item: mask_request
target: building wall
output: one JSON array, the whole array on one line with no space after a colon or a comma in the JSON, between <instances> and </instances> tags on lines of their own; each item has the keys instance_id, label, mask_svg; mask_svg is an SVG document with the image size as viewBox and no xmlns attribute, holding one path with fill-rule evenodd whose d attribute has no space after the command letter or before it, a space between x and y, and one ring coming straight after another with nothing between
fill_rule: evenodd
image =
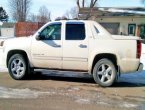
<instances>
[{"instance_id":1,"label":"building wall","mask_svg":"<svg viewBox=\"0 0 145 110\"><path fill-rule=\"evenodd\" d=\"M15 29L13 28L1 28L1 36L4 37L14 37L15 35Z\"/></svg>"},{"instance_id":2,"label":"building wall","mask_svg":"<svg viewBox=\"0 0 145 110\"><path fill-rule=\"evenodd\" d=\"M127 17L123 16L122 17L120 16L118 17L98 17L97 16L96 21L100 23L106 22L105 23L109 22L107 23L120 23L119 32L118 34L121 34L121 32L126 35L128 35L128 24L136 24L136 30L135 34L137 35L138 29L138 25L145 24L145 16L143 17L133 17L125 16Z\"/></svg>"}]
</instances>

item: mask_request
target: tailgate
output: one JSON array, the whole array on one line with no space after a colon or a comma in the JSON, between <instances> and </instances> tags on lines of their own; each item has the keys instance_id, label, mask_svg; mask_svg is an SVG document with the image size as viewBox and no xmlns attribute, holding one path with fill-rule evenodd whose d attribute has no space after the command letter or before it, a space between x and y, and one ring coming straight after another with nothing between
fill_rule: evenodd
<instances>
[{"instance_id":1,"label":"tailgate","mask_svg":"<svg viewBox=\"0 0 145 110\"><path fill-rule=\"evenodd\" d=\"M141 62L142 62L144 66L144 71L145 69L145 44L142 44L142 49Z\"/></svg>"},{"instance_id":2,"label":"tailgate","mask_svg":"<svg viewBox=\"0 0 145 110\"><path fill-rule=\"evenodd\" d=\"M1 46L0 47L0 67L2 64L2 54L3 50Z\"/></svg>"}]
</instances>

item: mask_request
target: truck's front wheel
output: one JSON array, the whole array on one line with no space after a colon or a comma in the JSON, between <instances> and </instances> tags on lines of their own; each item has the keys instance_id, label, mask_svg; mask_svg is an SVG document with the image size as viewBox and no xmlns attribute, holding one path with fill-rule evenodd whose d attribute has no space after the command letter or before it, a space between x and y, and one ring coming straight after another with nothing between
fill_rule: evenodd
<instances>
[{"instance_id":1,"label":"truck's front wheel","mask_svg":"<svg viewBox=\"0 0 145 110\"><path fill-rule=\"evenodd\" d=\"M8 67L9 73L12 78L16 80L20 80L26 78L26 77L28 74L28 66L26 61L24 57L25 56L23 56L20 54L15 54L11 56L8 62Z\"/></svg>"},{"instance_id":2,"label":"truck's front wheel","mask_svg":"<svg viewBox=\"0 0 145 110\"><path fill-rule=\"evenodd\" d=\"M111 86L114 82L115 81L117 72L115 67L113 63L108 59L102 59L100 60L95 64L93 72L93 76L96 83L97 83L101 86L106 87Z\"/></svg>"}]
</instances>

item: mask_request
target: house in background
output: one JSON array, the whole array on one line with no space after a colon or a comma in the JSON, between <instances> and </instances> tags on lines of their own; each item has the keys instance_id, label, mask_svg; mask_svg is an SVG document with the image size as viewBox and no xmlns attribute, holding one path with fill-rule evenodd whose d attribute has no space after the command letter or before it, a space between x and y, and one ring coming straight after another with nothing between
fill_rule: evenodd
<instances>
[{"instance_id":1,"label":"house in background","mask_svg":"<svg viewBox=\"0 0 145 110\"><path fill-rule=\"evenodd\" d=\"M1 32L0 36L3 37L14 37L15 35L15 23L10 23L4 22L1 27L0 30L1 31L0 34Z\"/></svg>"},{"instance_id":2,"label":"house in background","mask_svg":"<svg viewBox=\"0 0 145 110\"><path fill-rule=\"evenodd\" d=\"M79 10L79 15L80 19L89 19L94 20L98 22L104 27L112 34L125 35L135 36L139 36L145 39L145 8L139 8L135 7L129 8L121 8L115 7L117 8L107 7L99 7L91 9L89 8L83 8Z\"/></svg>"}]
</instances>

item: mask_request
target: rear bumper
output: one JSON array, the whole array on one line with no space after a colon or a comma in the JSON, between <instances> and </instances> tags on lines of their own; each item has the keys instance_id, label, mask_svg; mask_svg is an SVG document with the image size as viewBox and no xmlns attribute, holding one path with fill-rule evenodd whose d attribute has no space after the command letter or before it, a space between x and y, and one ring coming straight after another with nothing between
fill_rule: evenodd
<instances>
[{"instance_id":1,"label":"rear bumper","mask_svg":"<svg viewBox=\"0 0 145 110\"><path fill-rule=\"evenodd\" d=\"M144 65L141 63L140 63L137 71L139 72L143 70Z\"/></svg>"}]
</instances>

